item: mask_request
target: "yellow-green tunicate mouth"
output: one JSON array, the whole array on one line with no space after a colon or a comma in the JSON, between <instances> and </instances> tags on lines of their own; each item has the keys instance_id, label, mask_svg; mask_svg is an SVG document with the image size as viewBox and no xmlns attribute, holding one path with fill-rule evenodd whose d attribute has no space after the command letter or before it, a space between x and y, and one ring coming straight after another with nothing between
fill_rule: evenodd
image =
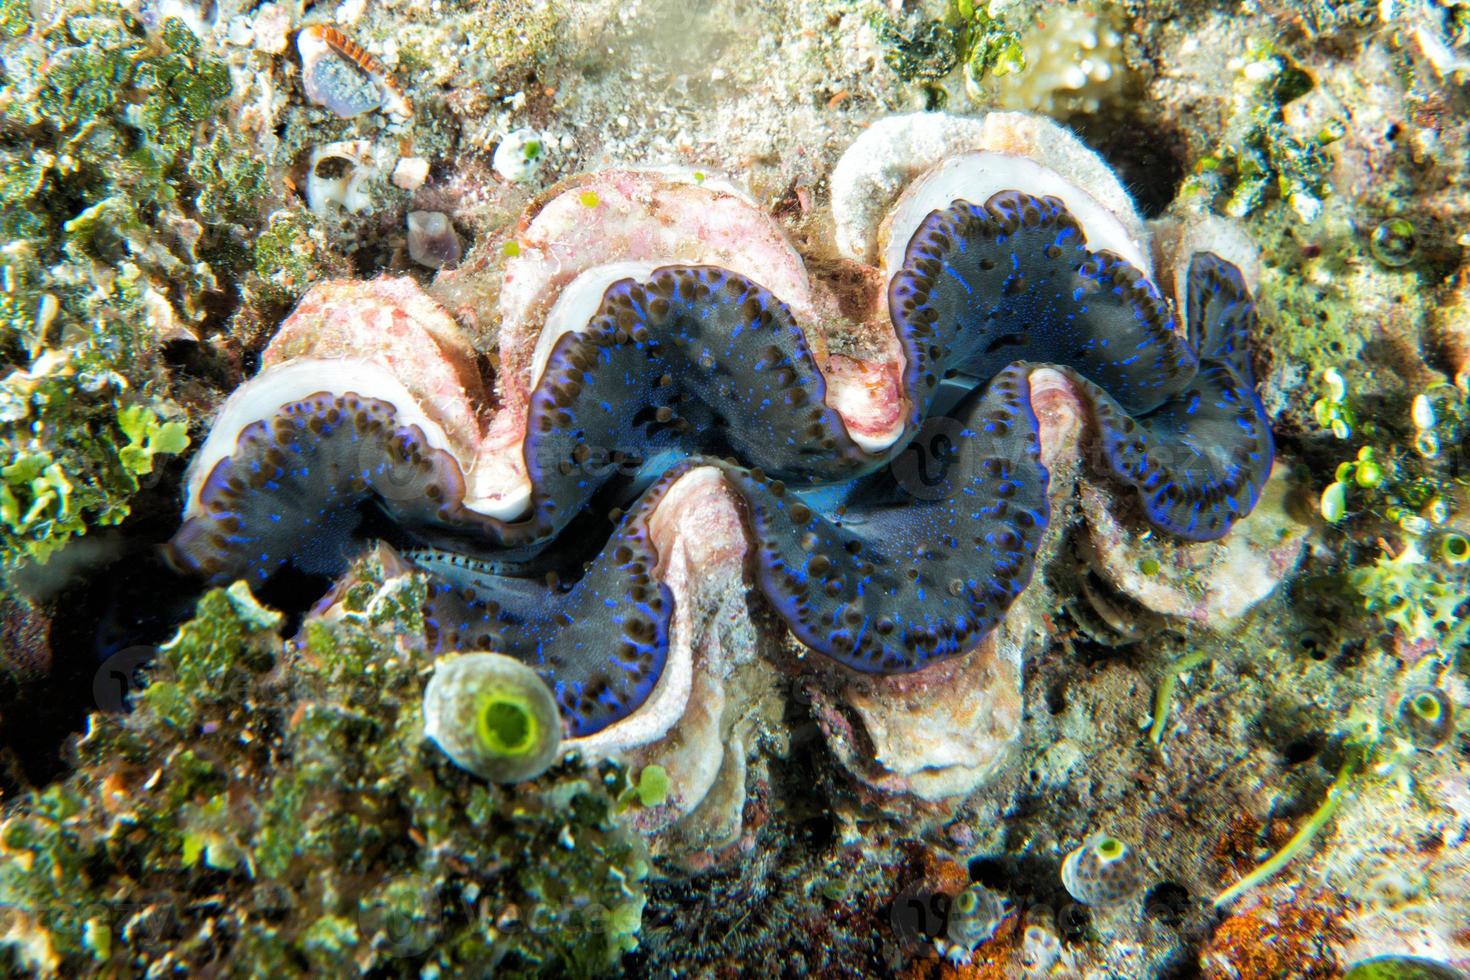
<instances>
[{"instance_id":1,"label":"yellow-green tunicate mouth","mask_svg":"<svg viewBox=\"0 0 1470 980\"><path fill-rule=\"evenodd\" d=\"M1117 839L1111 838L1106 838L1098 842L1097 849L1099 856L1107 860L1112 860L1122 855L1123 850L1123 845Z\"/></svg>"},{"instance_id":2,"label":"yellow-green tunicate mouth","mask_svg":"<svg viewBox=\"0 0 1470 980\"><path fill-rule=\"evenodd\" d=\"M553 692L532 668L502 653L471 652L442 657L424 692L424 722L426 734L459 766L494 782L511 783L531 779L545 771L557 758L561 735L561 721Z\"/></svg>"},{"instance_id":3,"label":"yellow-green tunicate mouth","mask_svg":"<svg viewBox=\"0 0 1470 980\"><path fill-rule=\"evenodd\" d=\"M1440 716L1440 706L1438 700L1429 694L1421 694L1413 699L1412 705L1415 712L1420 718L1430 722L1436 721Z\"/></svg>"},{"instance_id":4,"label":"yellow-green tunicate mouth","mask_svg":"<svg viewBox=\"0 0 1470 980\"><path fill-rule=\"evenodd\" d=\"M536 745L538 733L538 723L531 706L513 696L498 693L485 698L477 717L477 734L486 751L503 755L524 755Z\"/></svg>"}]
</instances>

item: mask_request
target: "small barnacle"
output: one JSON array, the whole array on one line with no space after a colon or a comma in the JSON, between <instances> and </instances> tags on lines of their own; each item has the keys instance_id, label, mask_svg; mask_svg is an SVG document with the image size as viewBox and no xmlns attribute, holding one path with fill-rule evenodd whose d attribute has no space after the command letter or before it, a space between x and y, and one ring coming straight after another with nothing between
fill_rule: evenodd
<instances>
[{"instance_id":1,"label":"small barnacle","mask_svg":"<svg viewBox=\"0 0 1470 980\"><path fill-rule=\"evenodd\" d=\"M1449 740L1454 731L1454 715L1452 703L1442 689L1426 686L1416 686L1407 690L1400 700L1397 713L1398 724L1416 748L1432 751L1441 747Z\"/></svg>"},{"instance_id":2,"label":"small barnacle","mask_svg":"<svg viewBox=\"0 0 1470 980\"><path fill-rule=\"evenodd\" d=\"M1392 268L1402 267L1413 260L1416 249L1416 237L1414 224L1405 218L1393 218L1384 221L1375 228L1370 240L1370 250L1373 257L1383 265Z\"/></svg>"},{"instance_id":3,"label":"small barnacle","mask_svg":"<svg viewBox=\"0 0 1470 980\"><path fill-rule=\"evenodd\" d=\"M411 103L388 72L380 62L336 28L318 24L303 29L297 36L297 45L302 61L302 79L306 95L312 102L324 106L343 119L381 108L390 114L407 119L412 113Z\"/></svg>"},{"instance_id":4,"label":"small barnacle","mask_svg":"<svg viewBox=\"0 0 1470 980\"><path fill-rule=\"evenodd\" d=\"M1060 874L1065 888L1074 899L1088 906L1109 907L1124 903L1142 888L1144 867L1138 854L1124 842L1109 834L1100 831L1066 856Z\"/></svg>"},{"instance_id":5,"label":"small barnacle","mask_svg":"<svg viewBox=\"0 0 1470 980\"><path fill-rule=\"evenodd\" d=\"M552 691L534 670L514 659L499 653L471 653L441 658L425 690L423 705L425 732L457 765L493 782L518 782L536 777L554 762L560 744L561 722Z\"/></svg>"},{"instance_id":6,"label":"small barnacle","mask_svg":"<svg viewBox=\"0 0 1470 980\"><path fill-rule=\"evenodd\" d=\"M961 962L967 961L970 951L991 938L1009 910L1004 898L979 883L969 886L956 897L949 907L946 922L947 958Z\"/></svg>"}]
</instances>

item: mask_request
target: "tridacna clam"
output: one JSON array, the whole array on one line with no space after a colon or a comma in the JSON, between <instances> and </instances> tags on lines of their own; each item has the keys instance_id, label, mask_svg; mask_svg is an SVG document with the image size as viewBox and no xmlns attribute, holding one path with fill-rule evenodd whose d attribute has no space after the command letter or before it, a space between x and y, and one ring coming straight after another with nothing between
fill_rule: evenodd
<instances>
[{"instance_id":1,"label":"tridacna clam","mask_svg":"<svg viewBox=\"0 0 1470 980\"><path fill-rule=\"evenodd\" d=\"M773 221L724 184L665 171L617 171L582 179L528 220L563 223L566 240L531 242L505 265L499 391L482 394L469 347L452 319L409 283L398 287L406 308L354 339L278 335L263 370L229 399L191 470L184 524L170 545L176 562L212 581L263 583L287 567L335 575L374 538L385 538L431 578L430 642L443 650L499 650L535 668L554 690L567 736L588 736L624 719L646 702L665 669L677 599L662 576L660 507L684 480L717 478L736 498L747 539L747 578L801 643L852 670L904 674L975 649L1029 582L1052 508L1032 392L1038 372L1071 388L1090 416L1098 477L1136 490L1139 518L1165 534L1199 542L1220 537L1255 506L1274 460L1269 421L1255 393L1248 343L1256 318L1247 278L1229 257L1202 246L1174 260L1173 284L1153 274L1145 232L1118 186L1087 190L1057 163L977 141L948 147L884 207L883 223L838 214L839 246L876 265L882 284L867 314L824 301ZM893 126L885 120L859 139L834 175L834 209L851 197ZM1051 133L1056 127L998 114L987 122ZM601 223L615 210L630 224L613 234Z\"/></svg>"}]
</instances>

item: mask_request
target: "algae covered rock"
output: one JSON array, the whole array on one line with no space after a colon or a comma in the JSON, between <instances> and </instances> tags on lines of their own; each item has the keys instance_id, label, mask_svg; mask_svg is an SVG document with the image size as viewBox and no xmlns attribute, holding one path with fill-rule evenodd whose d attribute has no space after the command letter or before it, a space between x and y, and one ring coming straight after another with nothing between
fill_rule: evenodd
<instances>
[{"instance_id":1,"label":"algae covered rock","mask_svg":"<svg viewBox=\"0 0 1470 980\"><path fill-rule=\"evenodd\" d=\"M625 780L611 764L593 772L563 767L512 790L488 785L455 768L423 739L420 713L428 662L418 647L423 581L371 572L343 600L332 621L314 620L294 642L281 638L282 615L261 605L241 583L205 594L194 618L158 650L128 714L94 714L77 747L74 774L13 804L0 827L0 956L13 968L54 975L158 970L197 973L225 957L277 976L356 973L359 968L397 972L601 974L637 943L648 868L641 840L615 822L615 793Z\"/></svg>"}]
</instances>

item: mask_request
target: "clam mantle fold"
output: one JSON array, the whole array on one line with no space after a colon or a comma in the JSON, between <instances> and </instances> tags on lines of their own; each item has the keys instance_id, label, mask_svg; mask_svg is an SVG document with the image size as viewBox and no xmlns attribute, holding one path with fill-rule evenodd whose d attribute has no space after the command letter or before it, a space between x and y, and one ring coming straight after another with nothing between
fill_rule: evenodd
<instances>
[{"instance_id":1,"label":"clam mantle fold","mask_svg":"<svg viewBox=\"0 0 1470 980\"><path fill-rule=\"evenodd\" d=\"M663 514L686 482L717 480L733 495L745 530L747 576L801 643L856 671L901 674L974 649L1027 584L1052 510L1032 389L1034 372L1071 388L1090 414L1098 475L1136 489L1140 520L1184 540L1217 539L1254 506L1273 463L1272 433L1254 389L1247 343L1255 318L1247 277L1230 249L1193 235L1155 283L1147 234L1111 173L1079 145L1068 163L984 135L999 125L1075 146L1073 138L1031 118L997 114L971 123L969 143L922 148L923 124L888 119L872 126L845 155L832 180L840 249L877 267L884 286L867 315L840 315L771 220L731 186L666 171L611 171L576 179L528 220L519 256L507 260L500 302L501 373L495 399L482 391L469 344L448 315L407 280L319 286L271 343L261 372L228 399L190 471L184 524L170 545L176 562L213 581L264 582L288 566L313 574L335 575L374 538L385 538L431 577L430 641L443 649L504 651L537 669L553 688L568 736L585 737L628 719L654 694L664 675L679 598L662 576L676 523ZM898 125L913 136L907 168L884 167Z\"/></svg>"}]
</instances>

